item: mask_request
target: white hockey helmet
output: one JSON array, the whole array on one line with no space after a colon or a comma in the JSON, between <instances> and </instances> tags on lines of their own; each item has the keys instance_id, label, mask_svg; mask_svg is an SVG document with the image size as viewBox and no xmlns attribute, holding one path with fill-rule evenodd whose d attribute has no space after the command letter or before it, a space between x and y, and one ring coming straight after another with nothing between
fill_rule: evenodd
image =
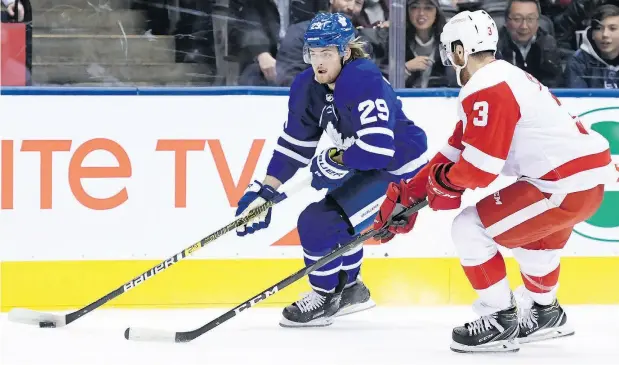
<instances>
[{"instance_id":1,"label":"white hockey helmet","mask_svg":"<svg viewBox=\"0 0 619 365\"><path fill-rule=\"evenodd\" d=\"M491 51L496 52L498 40L498 31L495 23L491 16L484 10L478 10L473 12L467 11L463 11L457 14L446 23L440 37L440 52L443 65L448 66L454 65L453 57L452 53L455 47L453 43L459 41L464 49L464 65L456 69L459 77L460 69L465 66L468 60L468 56L475 53L483 51Z\"/></svg>"}]
</instances>

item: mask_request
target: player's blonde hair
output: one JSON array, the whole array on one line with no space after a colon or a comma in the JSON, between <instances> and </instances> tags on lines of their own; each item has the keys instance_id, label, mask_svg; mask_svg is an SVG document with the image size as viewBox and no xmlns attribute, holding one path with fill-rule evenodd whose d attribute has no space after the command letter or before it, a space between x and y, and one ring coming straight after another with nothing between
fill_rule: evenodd
<instances>
[{"instance_id":1,"label":"player's blonde hair","mask_svg":"<svg viewBox=\"0 0 619 365\"><path fill-rule=\"evenodd\" d=\"M350 60L365 58L369 59L370 55L366 52L365 48L368 44L366 42L362 41L360 37L358 37L348 43L348 45L351 51L351 55Z\"/></svg>"}]
</instances>

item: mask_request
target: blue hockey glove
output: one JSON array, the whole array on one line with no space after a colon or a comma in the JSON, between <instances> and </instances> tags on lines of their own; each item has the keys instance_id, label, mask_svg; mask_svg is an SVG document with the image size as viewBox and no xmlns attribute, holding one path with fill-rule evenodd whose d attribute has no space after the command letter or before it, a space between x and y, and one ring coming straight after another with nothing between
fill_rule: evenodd
<instances>
[{"instance_id":1,"label":"blue hockey glove","mask_svg":"<svg viewBox=\"0 0 619 365\"><path fill-rule=\"evenodd\" d=\"M264 185L256 180L250 184L242 197L239 201L235 216L242 215L263 204L274 199L278 194L274 188L268 185ZM251 220L246 224L237 228L237 236L243 236L268 227L271 219L271 207L267 211L259 215L255 218Z\"/></svg>"},{"instance_id":2,"label":"blue hockey glove","mask_svg":"<svg viewBox=\"0 0 619 365\"><path fill-rule=\"evenodd\" d=\"M341 185L353 175L350 169L332 160L332 157L336 155L339 151L335 148L330 148L321 152L320 154L313 158L310 169L312 176L311 186L317 190L320 190L324 188L333 189L340 187Z\"/></svg>"}]
</instances>

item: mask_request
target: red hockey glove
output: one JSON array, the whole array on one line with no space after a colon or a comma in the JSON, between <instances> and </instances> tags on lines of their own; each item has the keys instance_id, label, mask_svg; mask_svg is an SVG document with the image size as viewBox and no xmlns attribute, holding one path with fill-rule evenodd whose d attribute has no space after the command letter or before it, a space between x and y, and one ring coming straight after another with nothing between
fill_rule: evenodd
<instances>
[{"instance_id":1,"label":"red hockey glove","mask_svg":"<svg viewBox=\"0 0 619 365\"><path fill-rule=\"evenodd\" d=\"M448 179L446 175L454 163L450 162L451 163L440 164L436 164L431 167L426 187L428 198L428 205L434 210L449 210L459 208L461 204L461 199L464 189L461 188L451 183Z\"/></svg>"},{"instance_id":2,"label":"red hockey glove","mask_svg":"<svg viewBox=\"0 0 619 365\"><path fill-rule=\"evenodd\" d=\"M411 206L422 199L425 192L419 189L419 183L412 181L408 184L402 180L400 183L390 183L386 192L386 199L384 200L376 217L373 226L374 230L379 230L389 223L389 219L398 214L406 208ZM385 243L391 240L396 234L407 233L411 231L415 223L418 212L409 217L401 220L394 220L387 228L384 232L375 237L382 243Z\"/></svg>"}]
</instances>

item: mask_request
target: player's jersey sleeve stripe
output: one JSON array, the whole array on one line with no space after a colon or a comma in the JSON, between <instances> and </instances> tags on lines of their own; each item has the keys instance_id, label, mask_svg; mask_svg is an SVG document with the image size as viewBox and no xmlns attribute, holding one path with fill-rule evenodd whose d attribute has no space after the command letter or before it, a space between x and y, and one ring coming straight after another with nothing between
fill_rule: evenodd
<instances>
[{"instance_id":1,"label":"player's jersey sleeve stripe","mask_svg":"<svg viewBox=\"0 0 619 365\"><path fill-rule=\"evenodd\" d=\"M371 127L369 128L361 129L356 132L359 138L360 137L372 134L381 134L389 136L394 139L394 136L393 131L385 127Z\"/></svg>"},{"instance_id":2,"label":"player's jersey sleeve stripe","mask_svg":"<svg viewBox=\"0 0 619 365\"><path fill-rule=\"evenodd\" d=\"M315 153L316 148L323 132L319 125L316 117L308 106L308 95L311 83L307 77L297 77L293 82L290 88L290 95L288 99L288 115L274 149L272 157L267 167L267 175L275 178L284 183L295 175L299 168L303 167L309 164L311 158Z\"/></svg>"},{"instance_id":3,"label":"player's jersey sleeve stripe","mask_svg":"<svg viewBox=\"0 0 619 365\"><path fill-rule=\"evenodd\" d=\"M498 173L496 174L485 171L479 168L467 160L464 156L457 162L457 169L455 169L456 165L450 169L448 176L449 180L454 184L463 188L467 188L474 189L480 187L486 187L498 177Z\"/></svg>"},{"instance_id":4,"label":"player's jersey sleeve stripe","mask_svg":"<svg viewBox=\"0 0 619 365\"><path fill-rule=\"evenodd\" d=\"M377 134L368 134L356 140L355 143L345 150L342 162L349 168L364 171L369 170L384 169L392 160L395 153L394 139L387 135L379 133Z\"/></svg>"},{"instance_id":5,"label":"player's jersey sleeve stripe","mask_svg":"<svg viewBox=\"0 0 619 365\"><path fill-rule=\"evenodd\" d=\"M402 175L410 173L418 169L429 162L426 152L419 157L415 159L410 161L396 170L387 171L391 174L396 175Z\"/></svg>"},{"instance_id":6,"label":"player's jersey sleeve stripe","mask_svg":"<svg viewBox=\"0 0 619 365\"><path fill-rule=\"evenodd\" d=\"M311 159L315 153L316 149L316 146L310 147L308 146L302 147L291 143L287 140L282 137L278 139L277 144L281 147L285 149L289 150L301 156L306 159Z\"/></svg>"},{"instance_id":7,"label":"player's jersey sleeve stripe","mask_svg":"<svg viewBox=\"0 0 619 365\"><path fill-rule=\"evenodd\" d=\"M308 165L310 161L310 159L306 158L295 152L291 150L280 145L277 145L274 150L282 154L303 164L304 165Z\"/></svg>"},{"instance_id":8,"label":"player's jersey sleeve stripe","mask_svg":"<svg viewBox=\"0 0 619 365\"><path fill-rule=\"evenodd\" d=\"M357 146L361 149L368 152L376 154L384 155L386 156L393 157L395 151L392 149L385 148L381 147L377 147L369 144L360 139L359 138L356 142Z\"/></svg>"},{"instance_id":9,"label":"player's jersey sleeve stripe","mask_svg":"<svg viewBox=\"0 0 619 365\"><path fill-rule=\"evenodd\" d=\"M318 140L314 141L303 141L295 138L284 132L281 136L282 139L291 144L296 146L310 148L314 148L318 146L319 142Z\"/></svg>"},{"instance_id":10,"label":"player's jersey sleeve stripe","mask_svg":"<svg viewBox=\"0 0 619 365\"><path fill-rule=\"evenodd\" d=\"M466 147L462 153L462 157L470 163L477 168L481 170L492 174L497 175L501 172L505 163L505 160L490 155L465 142L462 143Z\"/></svg>"},{"instance_id":11,"label":"player's jersey sleeve stripe","mask_svg":"<svg viewBox=\"0 0 619 365\"><path fill-rule=\"evenodd\" d=\"M450 145L451 144L446 144L440 151L443 155L451 161L456 163L459 159L462 152L462 151L457 148Z\"/></svg>"},{"instance_id":12,"label":"player's jersey sleeve stripe","mask_svg":"<svg viewBox=\"0 0 619 365\"><path fill-rule=\"evenodd\" d=\"M429 174L429 170L433 165L441 163L456 162L460 161L461 149L465 148L462 144L463 128L463 121L458 121L451 136L448 141L442 149L434 155L430 161L410 180L417 186L422 186L425 192L425 187Z\"/></svg>"}]
</instances>

